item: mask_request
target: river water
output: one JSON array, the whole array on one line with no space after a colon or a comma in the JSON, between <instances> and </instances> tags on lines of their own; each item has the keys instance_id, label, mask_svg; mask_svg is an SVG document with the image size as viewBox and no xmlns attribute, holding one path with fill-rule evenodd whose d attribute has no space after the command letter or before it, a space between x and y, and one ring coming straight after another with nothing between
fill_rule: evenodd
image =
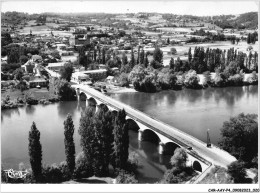
<instances>
[{"instance_id":1,"label":"river water","mask_svg":"<svg viewBox=\"0 0 260 193\"><path fill-rule=\"evenodd\" d=\"M247 113L258 113L258 86L246 86L244 87L210 88L203 90L191 90L187 89L179 91L165 91L151 94L145 93L136 93L114 94L111 97L130 105L138 109L194 136L203 141L206 141L206 132L209 128L210 137L212 143L217 144L220 136L220 129L224 121L229 120L230 116L235 116L242 112ZM18 165L21 161L29 168L28 143L28 133L33 121L41 133L41 140L43 155L43 162L47 164L58 163L65 160L64 143L63 123L68 113L72 115L75 127L74 139L77 153L81 151L80 142L79 144L80 137L78 132L80 113L85 107L85 102L62 102L45 106L41 105L33 106L28 106L17 109L3 110L1 114L1 159L3 168L9 168L18 169ZM138 156L140 166L138 178L141 183L153 183L157 181L161 178L169 163L169 156L158 156L158 146L152 143L144 141L138 143L137 136L137 132L130 131L130 151L134 151Z\"/></svg>"}]
</instances>

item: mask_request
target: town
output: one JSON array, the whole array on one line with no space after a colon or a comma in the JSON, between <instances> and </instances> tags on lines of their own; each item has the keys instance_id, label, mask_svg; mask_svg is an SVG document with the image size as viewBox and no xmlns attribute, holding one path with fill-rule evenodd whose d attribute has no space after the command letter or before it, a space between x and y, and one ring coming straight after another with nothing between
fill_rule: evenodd
<instances>
[{"instance_id":1,"label":"town","mask_svg":"<svg viewBox=\"0 0 260 193\"><path fill-rule=\"evenodd\" d=\"M93 183L123 183L196 184L226 184L237 183L258 184L258 178L257 90L258 80L258 12L250 12L233 15L200 16L145 12L131 13L55 13L49 12L33 14L13 11L1 12L1 107L2 117L1 126L8 137L8 130L12 128L8 120L15 116L18 121L22 115L29 123L25 126L32 125L29 134L29 158L13 158L7 153L10 141L2 141L3 150L2 166L6 169L10 168L29 171L25 179L11 179L2 171L2 183ZM56 138L52 145L60 147L59 153L52 152L44 126ZM211 108L216 110L222 108L226 111L212 124L215 114ZM28 127L25 139L20 139L28 156ZM208 119L207 125L193 113L192 104L197 114ZM54 133L55 128L47 121L54 122L55 126L65 128ZM245 104L252 103L252 106L242 106L238 108L240 99ZM196 133L190 129L193 120ZM230 108L237 108L235 112L230 113ZM171 116L177 117L171 123ZM39 115L47 116L42 120ZM230 128L237 129L234 133Z\"/></svg>"}]
</instances>

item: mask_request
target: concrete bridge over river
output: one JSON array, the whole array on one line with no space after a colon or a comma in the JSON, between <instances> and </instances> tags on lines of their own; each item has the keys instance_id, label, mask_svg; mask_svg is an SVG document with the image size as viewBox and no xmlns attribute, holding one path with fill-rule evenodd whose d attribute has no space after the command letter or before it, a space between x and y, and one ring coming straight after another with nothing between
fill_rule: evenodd
<instances>
[{"instance_id":1,"label":"concrete bridge over river","mask_svg":"<svg viewBox=\"0 0 260 193\"><path fill-rule=\"evenodd\" d=\"M155 142L159 144L158 153L161 154L168 154L173 155L174 150L178 147L182 147L186 150L188 157L187 165L192 166L196 171L203 172L212 165L218 165L223 167L227 167L230 163L236 160L234 157L225 151L213 145L208 149L207 144L190 135L179 130L178 129L164 123L163 122L127 105L112 98L86 85L77 85L71 86L76 89L78 99L85 98L88 106L88 101L91 100L96 104L96 110L102 105L106 105L110 111L116 111L124 109L127 115L125 119L133 121L138 125L138 140L146 140Z\"/></svg>"}]
</instances>

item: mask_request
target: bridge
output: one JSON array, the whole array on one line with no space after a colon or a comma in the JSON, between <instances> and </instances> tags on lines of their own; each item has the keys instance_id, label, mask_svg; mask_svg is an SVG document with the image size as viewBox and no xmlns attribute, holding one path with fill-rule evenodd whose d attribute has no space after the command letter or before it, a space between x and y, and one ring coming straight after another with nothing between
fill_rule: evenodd
<instances>
[{"instance_id":1,"label":"bridge","mask_svg":"<svg viewBox=\"0 0 260 193\"><path fill-rule=\"evenodd\" d=\"M178 129L166 124L161 121L142 112L128 105L114 99L92 88L87 85L80 85L75 85L71 86L76 90L78 100L86 100L88 106L88 101L92 100L96 106L96 111L101 105L106 105L109 110L113 112L124 109L126 112L126 117L127 121L131 121L135 123L138 127L138 140L140 141L145 140L152 141L158 144L159 148L158 149L158 154L168 154L173 155L174 151L178 146L184 148L187 153L188 157L187 165L192 167L199 172L203 172L207 170L210 166L215 165L221 166L226 168L231 162L236 161L236 158L231 155L227 152L213 145L208 149L207 144L192 136Z\"/></svg>"}]
</instances>

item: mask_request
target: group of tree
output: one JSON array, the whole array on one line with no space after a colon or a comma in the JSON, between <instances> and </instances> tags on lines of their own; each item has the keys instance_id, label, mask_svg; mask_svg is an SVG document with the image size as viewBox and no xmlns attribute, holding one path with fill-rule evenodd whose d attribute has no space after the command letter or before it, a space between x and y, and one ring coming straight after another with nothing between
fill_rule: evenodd
<instances>
[{"instance_id":1,"label":"group of tree","mask_svg":"<svg viewBox=\"0 0 260 193\"><path fill-rule=\"evenodd\" d=\"M258 41L258 33L256 32L252 33L249 33L247 39L247 43L250 44L255 44L256 41Z\"/></svg>"},{"instance_id":2,"label":"group of tree","mask_svg":"<svg viewBox=\"0 0 260 193\"><path fill-rule=\"evenodd\" d=\"M238 117L233 117L228 121L224 122L223 126L221 130L221 135L222 137L220 142L219 143L222 148L227 151L238 159L243 161L250 165L257 156L258 152L258 128L257 115L255 114L248 114L246 115L242 113L237 116Z\"/></svg>"},{"instance_id":3,"label":"group of tree","mask_svg":"<svg viewBox=\"0 0 260 193\"><path fill-rule=\"evenodd\" d=\"M118 176L119 183L138 183L132 172L133 168L128 158L130 153L128 151L129 145L128 126L125 118L126 114L124 110L120 110L114 115L107 107L103 106L96 112L94 108L90 106L90 107L83 111L80 120L79 133L81 137L80 144L83 150L75 159L75 145L73 137L75 129L71 115L68 115L64 123L64 142L65 146L66 162L62 162L60 165L44 166L42 164L42 147L40 141L40 133L34 122L29 133L29 154L32 173L31 174L31 182L41 183L43 182L54 183L58 183L62 181L76 178L89 177L94 175L100 177L109 176L109 165L113 166L115 172Z\"/></svg>"},{"instance_id":4,"label":"group of tree","mask_svg":"<svg viewBox=\"0 0 260 193\"><path fill-rule=\"evenodd\" d=\"M122 170L127 170L129 165L128 160L128 149L129 143L128 130L128 126L125 119L126 115L125 111L121 110L116 114L114 114L110 111L105 106L101 106L95 114L95 109L91 107L87 108L81 115L79 133L81 137L80 142L83 152L85 163L84 167L82 172L88 177L93 175L98 176L107 176L109 173L109 165L113 166L116 171Z\"/></svg>"},{"instance_id":5,"label":"group of tree","mask_svg":"<svg viewBox=\"0 0 260 193\"><path fill-rule=\"evenodd\" d=\"M66 62L68 63L65 63L63 67L60 69L60 73L61 77L59 78L63 79L68 80L66 81L70 82L72 76L73 70L74 72L73 64L70 62Z\"/></svg>"},{"instance_id":6,"label":"group of tree","mask_svg":"<svg viewBox=\"0 0 260 193\"><path fill-rule=\"evenodd\" d=\"M170 160L170 165L171 163L172 168L165 171L163 178L160 182L160 183L167 184L178 184L189 181L190 179L196 175L196 173L193 168L186 165L188 158L186 151L182 148L176 148L173 155Z\"/></svg>"},{"instance_id":7,"label":"group of tree","mask_svg":"<svg viewBox=\"0 0 260 193\"><path fill-rule=\"evenodd\" d=\"M188 56L188 60L187 62L183 62L177 59L177 61L175 65L171 65L174 67L174 71L176 72L181 71L186 71L190 69L192 69L196 71L196 72L200 74L206 71L215 72L218 68L221 72L222 71L232 62L236 62L239 68L244 70L245 71L251 71L257 70L258 60L258 56L257 52L254 52L254 54L250 51L248 57L245 53L235 50L234 48L230 48L227 52L219 49L211 49L207 48L206 51L201 47L195 47L193 55L191 53L191 48L189 49Z\"/></svg>"},{"instance_id":8,"label":"group of tree","mask_svg":"<svg viewBox=\"0 0 260 193\"><path fill-rule=\"evenodd\" d=\"M235 117L231 117L229 121L224 122L223 126L221 130L221 135L222 137L219 143L220 147L227 151L237 159L237 161L231 163L228 167L228 172L231 177L235 183L248 183L248 180L246 172L246 168L258 168L258 123L256 114L244 114L242 113ZM258 182L257 175L253 181Z\"/></svg>"},{"instance_id":9,"label":"group of tree","mask_svg":"<svg viewBox=\"0 0 260 193\"><path fill-rule=\"evenodd\" d=\"M58 98L62 101L67 101L76 100L76 93L75 89L72 88L70 83L66 80L65 79L51 78L49 81L49 92L53 95L58 96Z\"/></svg>"}]
</instances>

